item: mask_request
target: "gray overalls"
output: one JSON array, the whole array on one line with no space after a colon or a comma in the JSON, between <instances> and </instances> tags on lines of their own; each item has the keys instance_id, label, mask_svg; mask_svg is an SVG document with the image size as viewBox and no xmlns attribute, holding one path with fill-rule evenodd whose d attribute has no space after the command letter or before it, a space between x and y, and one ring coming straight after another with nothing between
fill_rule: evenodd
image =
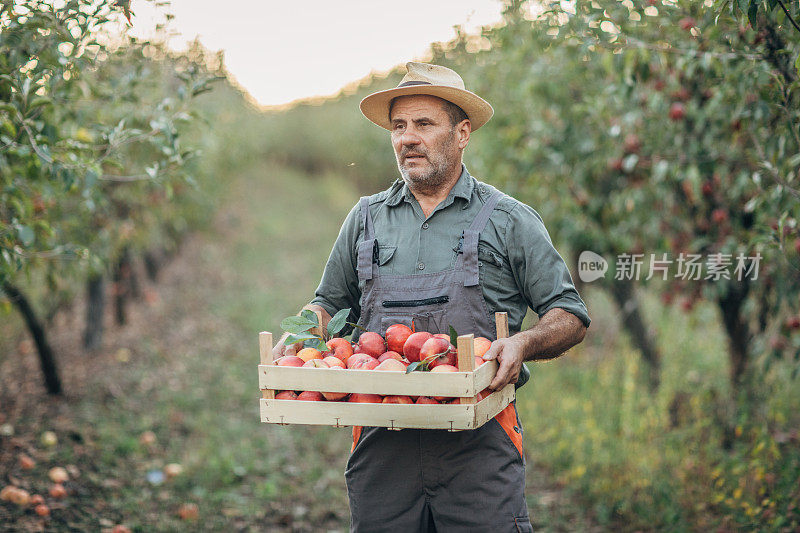
<instances>
[{"instance_id":1,"label":"gray overalls","mask_svg":"<svg viewBox=\"0 0 800 533\"><path fill-rule=\"evenodd\" d=\"M525 472L522 451L522 430L514 403L477 430L459 431L406 429L395 431L374 427L356 427L353 431L353 447L345 473L351 512L351 530L356 533L391 532L523 532L532 531L524 495ZM410 275L379 275L375 259L377 243L367 197L360 202L365 237L358 247L358 277L366 283L361 298L360 326L384 334L387 327L395 323L414 324L418 331L447 334L450 324L460 333L473 333L494 340L496 336L494 318L488 309L479 284L478 238L503 193L495 191L463 234L460 253L453 268L441 272Z\"/></svg>"}]
</instances>

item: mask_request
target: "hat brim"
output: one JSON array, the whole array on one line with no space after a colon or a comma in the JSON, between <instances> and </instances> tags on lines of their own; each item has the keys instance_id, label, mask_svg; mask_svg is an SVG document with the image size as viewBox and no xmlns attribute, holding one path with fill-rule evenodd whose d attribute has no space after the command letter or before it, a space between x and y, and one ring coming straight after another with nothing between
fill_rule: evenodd
<instances>
[{"instance_id":1,"label":"hat brim","mask_svg":"<svg viewBox=\"0 0 800 533\"><path fill-rule=\"evenodd\" d=\"M383 128L391 131L391 123L389 119L389 108L391 100L399 96L416 95L432 95L451 102L459 106L467 115L470 121L472 131L477 130L487 122L493 116L493 108L489 103L470 91L448 86L421 84L384 90L366 96L360 103L359 107L366 118Z\"/></svg>"}]
</instances>

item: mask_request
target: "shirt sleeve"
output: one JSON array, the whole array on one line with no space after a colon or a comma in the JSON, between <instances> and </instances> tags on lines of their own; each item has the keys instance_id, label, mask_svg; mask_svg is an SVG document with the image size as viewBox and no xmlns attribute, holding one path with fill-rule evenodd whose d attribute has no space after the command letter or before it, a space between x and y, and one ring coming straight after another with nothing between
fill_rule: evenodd
<instances>
[{"instance_id":1,"label":"shirt sleeve","mask_svg":"<svg viewBox=\"0 0 800 533\"><path fill-rule=\"evenodd\" d=\"M579 295L573 283L568 267L553 245L550 237L539 214L532 208L520 202L511 212L506 230L506 241L508 248L508 255L517 284L529 306L541 317L553 308L561 308L575 315L587 328L591 321L585 304Z\"/></svg>"},{"instance_id":2,"label":"shirt sleeve","mask_svg":"<svg viewBox=\"0 0 800 533\"><path fill-rule=\"evenodd\" d=\"M357 203L347 216L341 228L325 266L320 283L315 292L315 298L309 303L321 306L332 316L341 309L351 308L349 321L356 322L360 315L360 293L357 270L356 244L360 231L361 208Z\"/></svg>"}]
</instances>

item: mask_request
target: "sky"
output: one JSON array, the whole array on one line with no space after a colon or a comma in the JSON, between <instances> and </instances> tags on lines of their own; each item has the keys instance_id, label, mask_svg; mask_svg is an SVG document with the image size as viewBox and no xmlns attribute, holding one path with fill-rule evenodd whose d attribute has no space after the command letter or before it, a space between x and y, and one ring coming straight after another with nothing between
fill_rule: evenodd
<instances>
[{"instance_id":1,"label":"sky","mask_svg":"<svg viewBox=\"0 0 800 533\"><path fill-rule=\"evenodd\" d=\"M411 60L424 60L429 44L436 41L445 42L455 36L453 26L460 25L470 32L500 21L502 8L501 0L430 0L426 1L346 0L329 1L321 0L224 0L172 0L168 10L176 17L169 26L181 35L170 39L171 46L179 50L198 35L205 47L213 51L224 50L226 67L236 80L263 106L281 105L298 99L336 94L343 86L375 72L383 72ZM132 4L134 35L149 37L160 18L158 9L150 2L134 0Z\"/></svg>"}]
</instances>

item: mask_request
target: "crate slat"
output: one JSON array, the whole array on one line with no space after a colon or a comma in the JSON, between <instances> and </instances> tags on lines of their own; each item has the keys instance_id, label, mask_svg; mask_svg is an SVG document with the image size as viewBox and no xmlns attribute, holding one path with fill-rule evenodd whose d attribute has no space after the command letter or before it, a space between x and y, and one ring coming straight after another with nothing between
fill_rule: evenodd
<instances>
[{"instance_id":1,"label":"crate slat","mask_svg":"<svg viewBox=\"0 0 800 533\"><path fill-rule=\"evenodd\" d=\"M438 405L375 404L365 403L300 401L296 400L271 400L261 399L261 422L341 426L380 426L398 428L439 429L470 429L474 428L475 406L454 404Z\"/></svg>"},{"instance_id":2,"label":"crate slat","mask_svg":"<svg viewBox=\"0 0 800 533\"><path fill-rule=\"evenodd\" d=\"M284 367L273 365L259 365L259 385L260 389L285 390L306 390L328 392L354 392L387 395L398 395L459 397L474 396L483 388L476 388L476 383L489 383L497 368L497 362L492 361L482 364L478 373L461 372L443 373L415 372L408 374L398 371L352 370L296 367ZM477 382L473 377L483 377Z\"/></svg>"}]
</instances>

